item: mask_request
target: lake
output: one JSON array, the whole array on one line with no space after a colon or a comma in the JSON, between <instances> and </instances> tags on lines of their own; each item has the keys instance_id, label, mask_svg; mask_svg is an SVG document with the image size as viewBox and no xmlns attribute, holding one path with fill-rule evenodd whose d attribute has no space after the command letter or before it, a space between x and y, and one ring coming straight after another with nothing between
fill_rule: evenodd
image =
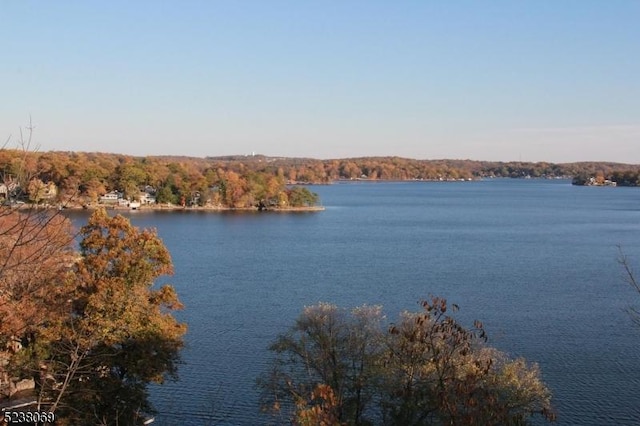
<instances>
[{"instance_id":1,"label":"lake","mask_svg":"<svg viewBox=\"0 0 640 426\"><path fill-rule=\"evenodd\" d=\"M176 315L189 326L179 381L151 388L152 399L159 411L155 424L198 425L208 424L255 425L269 421L259 415L258 393L254 382L269 362L268 343L292 325L303 306L325 301L346 307L381 303L390 322L403 310L419 310L418 301L431 295L441 296L461 306L457 318L468 325L479 318L488 332L492 346L540 365L544 379L552 391L560 425L638 424L640 420L640 330L632 324L624 309L633 304L640 307L640 297L626 284L618 259L620 245L640 272L640 188L577 187L564 180L497 180L468 182L356 182L312 187L320 196L326 210L318 213L292 213L126 212L136 226L155 227L172 254L176 272L169 280L176 288L186 308Z\"/></svg>"}]
</instances>

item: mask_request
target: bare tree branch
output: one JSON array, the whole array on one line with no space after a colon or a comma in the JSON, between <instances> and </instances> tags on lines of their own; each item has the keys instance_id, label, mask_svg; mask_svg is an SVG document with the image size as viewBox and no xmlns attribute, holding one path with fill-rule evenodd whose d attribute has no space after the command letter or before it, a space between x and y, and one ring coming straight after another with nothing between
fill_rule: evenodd
<instances>
[{"instance_id":1,"label":"bare tree branch","mask_svg":"<svg viewBox=\"0 0 640 426\"><path fill-rule=\"evenodd\" d=\"M640 295L640 284L636 278L628 257L624 252L620 246L618 246L619 256L618 261L622 267L625 274L625 281ZM632 320L636 325L640 326L640 311L632 306L628 306L625 310L629 315Z\"/></svg>"}]
</instances>

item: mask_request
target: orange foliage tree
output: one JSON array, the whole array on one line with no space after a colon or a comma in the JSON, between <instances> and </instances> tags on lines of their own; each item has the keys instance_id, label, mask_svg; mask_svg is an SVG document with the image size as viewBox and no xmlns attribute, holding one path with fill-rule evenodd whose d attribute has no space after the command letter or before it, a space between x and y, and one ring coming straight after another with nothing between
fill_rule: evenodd
<instances>
[{"instance_id":1,"label":"orange foliage tree","mask_svg":"<svg viewBox=\"0 0 640 426\"><path fill-rule=\"evenodd\" d=\"M70 296L67 315L51 322L48 339L44 344L44 357L39 361L47 368L47 379L41 383L41 400L52 402L51 410L59 412L60 418L69 424L138 424L153 410L147 398L146 385L151 382L159 383L175 375L186 326L177 321L170 312L182 307L173 288L168 285L156 287L154 283L160 276L173 273L173 269L169 252L154 231L136 229L122 216L109 217L105 210L98 210L90 218L88 224L81 229L80 255L66 281Z\"/></svg>"},{"instance_id":2,"label":"orange foliage tree","mask_svg":"<svg viewBox=\"0 0 640 426\"><path fill-rule=\"evenodd\" d=\"M14 202L24 197L30 182L38 181L34 158L30 149L32 129L30 125L25 133L21 130L17 150L0 149L0 156L10 161L10 166L0 170L0 184L3 189L0 199L0 397L11 395L16 389L14 384L25 377L13 374L12 363L22 348L35 340L44 325L59 313L60 301L64 299L62 281L73 260L72 243L73 237L69 221L57 213L21 206Z\"/></svg>"},{"instance_id":3,"label":"orange foliage tree","mask_svg":"<svg viewBox=\"0 0 640 426\"><path fill-rule=\"evenodd\" d=\"M175 375L186 326L176 321L171 312L182 307L172 286L156 287L154 283L160 276L173 273L169 252L153 230L137 230L122 216L109 217L104 210L97 210L80 232L80 252L74 250L70 224L63 216L43 211L2 207L0 211L0 363L0 385L4 391L11 392L11 383L24 378L34 379L39 405L57 414L57 424L140 424L153 410L147 398L146 385L151 382L160 382Z\"/></svg>"}]
</instances>

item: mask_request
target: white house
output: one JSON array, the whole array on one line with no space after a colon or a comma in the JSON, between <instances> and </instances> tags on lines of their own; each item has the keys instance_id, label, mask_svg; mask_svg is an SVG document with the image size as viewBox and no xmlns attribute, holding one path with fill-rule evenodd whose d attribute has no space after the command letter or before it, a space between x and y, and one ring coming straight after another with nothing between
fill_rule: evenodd
<instances>
[{"instance_id":1,"label":"white house","mask_svg":"<svg viewBox=\"0 0 640 426\"><path fill-rule=\"evenodd\" d=\"M0 197L3 198L8 198L10 192L11 193L15 193L19 187L19 185L14 181L10 179L9 180L6 184L5 182L0 183Z\"/></svg>"},{"instance_id":2,"label":"white house","mask_svg":"<svg viewBox=\"0 0 640 426\"><path fill-rule=\"evenodd\" d=\"M147 192L145 192L140 195L140 202L143 204L155 204L156 202L156 197L153 195Z\"/></svg>"},{"instance_id":3,"label":"white house","mask_svg":"<svg viewBox=\"0 0 640 426\"><path fill-rule=\"evenodd\" d=\"M100 202L103 203L109 204L113 204L117 203L119 199L122 199L123 195L123 194L117 191L112 191L108 193L107 193L100 197Z\"/></svg>"}]
</instances>

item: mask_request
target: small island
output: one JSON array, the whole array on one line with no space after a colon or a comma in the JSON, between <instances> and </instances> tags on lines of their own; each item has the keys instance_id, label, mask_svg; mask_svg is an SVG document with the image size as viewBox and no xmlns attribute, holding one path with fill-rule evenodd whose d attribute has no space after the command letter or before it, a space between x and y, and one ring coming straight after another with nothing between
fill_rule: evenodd
<instances>
[{"instance_id":1,"label":"small island","mask_svg":"<svg viewBox=\"0 0 640 426\"><path fill-rule=\"evenodd\" d=\"M640 171L631 169L627 170L619 170L613 171L607 174L599 170L595 175L590 175L585 173L581 173L575 176L572 181L572 185L583 186L605 186L614 187L618 186L631 187L635 187L640 186Z\"/></svg>"}]
</instances>

